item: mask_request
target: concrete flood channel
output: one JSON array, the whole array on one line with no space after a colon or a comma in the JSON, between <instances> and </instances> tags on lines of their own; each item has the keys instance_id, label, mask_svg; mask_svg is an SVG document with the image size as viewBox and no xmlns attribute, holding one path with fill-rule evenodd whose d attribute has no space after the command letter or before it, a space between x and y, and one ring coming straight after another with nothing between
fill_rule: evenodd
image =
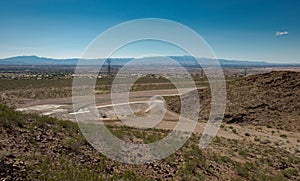
<instances>
[{"instance_id":1,"label":"concrete flood channel","mask_svg":"<svg viewBox=\"0 0 300 181\"><path fill-rule=\"evenodd\" d=\"M124 123L123 118L137 117L142 119L152 113L157 114L162 111L165 103L160 99L152 99L156 96L174 96L179 95L176 89L172 89L168 90L140 91L130 93L130 103L123 102L117 103L113 105L121 109L122 114L117 116L110 100L110 94L99 94L94 97L97 101L96 107L100 116L98 123L105 122L105 124L122 125L129 125ZM218 136L225 137L225 138L242 140L246 139L257 144L261 144L253 139L257 137L261 140L270 140L274 144L283 148L287 151L295 153L295 150L300 150L300 146L297 140L300 138L300 134L282 130L279 131L271 128L261 127L261 131L255 126L242 126L234 124L229 125L239 133L237 134L233 133L231 129L221 128L218 132ZM76 122L75 114L82 114L89 111L88 106L84 106L74 112L72 102L72 97L67 98L36 100L31 100L21 105L17 106L17 111L32 112L61 119ZM173 112L166 110L163 119L158 122L153 121L156 124L150 124L149 128L151 127L161 129L165 129L170 130L175 128L179 117L179 115ZM194 131L196 133L203 133L206 123L204 120L198 122ZM287 135L287 138L281 138L281 134ZM252 136L245 136L245 133L250 133ZM189 92L191 89L187 89L185 93ZM142 124L146 124L146 121L139 123ZM125 108L129 105L130 109Z\"/></svg>"},{"instance_id":2,"label":"concrete flood channel","mask_svg":"<svg viewBox=\"0 0 300 181\"><path fill-rule=\"evenodd\" d=\"M110 97L110 94L104 94L96 95L96 107L98 111L100 116L100 120L105 121L119 121L121 118L133 116L142 117L146 117L152 112L158 111L166 109L163 99L158 99L154 97L179 96L177 89L168 89L166 90L140 91L130 93L130 102L123 102L112 104ZM45 115L65 120L76 121L75 115L84 113L89 112L89 106L82 106L81 108L74 112L72 104L72 98L55 99L35 100L29 103L24 105L20 105L17 109L18 111L31 112L37 113L41 115ZM116 114L114 107L117 107L120 113ZM184 89L185 94L186 93L192 90L190 89ZM170 115L166 117L170 119ZM166 113L169 114L169 112Z\"/></svg>"}]
</instances>

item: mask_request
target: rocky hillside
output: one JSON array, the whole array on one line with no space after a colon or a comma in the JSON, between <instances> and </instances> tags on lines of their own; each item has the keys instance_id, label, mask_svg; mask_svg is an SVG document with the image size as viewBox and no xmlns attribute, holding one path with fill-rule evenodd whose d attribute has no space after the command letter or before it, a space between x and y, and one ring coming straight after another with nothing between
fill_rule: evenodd
<instances>
[{"instance_id":1,"label":"rocky hillside","mask_svg":"<svg viewBox=\"0 0 300 181\"><path fill-rule=\"evenodd\" d=\"M249 142L221 138L217 137L209 149L199 151L198 144L201 135L193 135L185 146L169 157L163 160L141 165L132 165L119 163L109 159L102 155L90 146L81 134L77 124L72 122L59 120L45 116L17 112L12 108L0 103L0 180L103 180L299 180L299 168L300 158L282 149L268 145L259 145ZM141 130L125 127L109 127L113 134L126 141L137 143L147 143L155 141L168 134L168 131L151 129L147 130ZM260 154L265 152L265 156Z\"/></svg>"},{"instance_id":2,"label":"rocky hillside","mask_svg":"<svg viewBox=\"0 0 300 181\"><path fill-rule=\"evenodd\" d=\"M274 71L269 73L249 76L248 77L232 81L227 84L227 106L224 121L228 123L235 123L246 124L263 125L276 128L290 130L299 130L300 112L300 72L284 71ZM199 92L202 108L200 115L200 120L207 120L208 118L210 107L210 95L209 90L199 90ZM172 98L168 104L171 110L179 113L180 105L177 97Z\"/></svg>"}]
</instances>

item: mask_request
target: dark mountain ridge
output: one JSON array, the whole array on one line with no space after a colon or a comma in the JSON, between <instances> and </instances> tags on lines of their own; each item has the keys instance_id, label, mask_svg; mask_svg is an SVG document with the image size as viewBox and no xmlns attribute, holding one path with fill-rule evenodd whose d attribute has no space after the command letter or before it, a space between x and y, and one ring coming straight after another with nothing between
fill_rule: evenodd
<instances>
[{"instance_id":1,"label":"dark mountain ridge","mask_svg":"<svg viewBox=\"0 0 300 181\"><path fill-rule=\"evenodd\" d=\"M14 57L0 59L0 65L65 65L76 66L80 59L78 58L59 59L42 57L34 56L18 56ZM300 64L280 64L270 63L262 61L249 61L235 60L231 60L219 59L219 63L224 67L253 67L276 66L300 66ZM172 59L173 59L182 65L187 66L199 66L195 58L191 56L167 56ZM133 58L111 58L112 65L120 66L124 65L129 62ZM216 61L215 59L203 58L197 58L201 64L206 66L210 65L214 65ZM98 64L99 62L103 62L107 59L83 59L86 65L90 65Z\"/></svg>"}]
</instances>

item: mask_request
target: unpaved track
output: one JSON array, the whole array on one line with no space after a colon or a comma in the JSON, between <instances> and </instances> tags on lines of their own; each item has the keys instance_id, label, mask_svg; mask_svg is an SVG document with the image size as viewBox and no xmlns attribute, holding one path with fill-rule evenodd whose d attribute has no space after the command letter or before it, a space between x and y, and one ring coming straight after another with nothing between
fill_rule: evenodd
<instances>
[{"instance_id":1,"label":"unpaved track","mask_svg":"<svg viewBox=\"0 0 300 181\"><path fill-rule=\"evenodd\" d=\"M33 112L44 115L49 115L58 118L72 121L76 121L75 116L69 113L73 112L73 106L72 97L65 98L53 98L49 99L29 100L24 100L25 103L16 105L19 111L24 111ZM151 97L159 95L164 96L178 95L177 89L165 89L163 90L154 90L140 91L130 92L129 99L130 102L143 101L149 101ZM111 99L111 94L95 94L95 98L97 106L108 106L112 104ZM191 88L184 88L180 90L184 93L191 91ZM86 103L82 107L86 106L90 103ZM207 87L203 87L203 89L205 88Z\"/></svg>"},{"instance_id":2,"label":"unpaved track","mask_svg":"<svg viewBox=\"0 0 300 181\"><path fill-rule=\"evenodd\" d=\"M248 141L253 142L257 144L265 144L274 146L282 148L290 152L295 153L295 150L300 150L300 132L290 132L282 130L274 129L263 126L243 126L235 124L231 124L219 129L217 136L223 137L229 139L235 139ZM68 113L73 112L72 103L72 97L67 98L54 99L34 100L29 100L24 103L26 104L18 105L18 108L25 108L25 112L27 108L30 112L35 112L46 115L49 115L63 119L67 119L72 121L76 120L74 116ZM146 101L153 96L158 95L174 95L178 94L177 89L170 89L166 90L162 90L140 91L130 93L130 102L139 101ZM172 130L176 126L179 115L171 111L167 111L164 119L154 128ZM110 94L97 94L96 97L97 102L97 106L107 107L112 105L111 104ZM201 121L197 123L194 132L197 134L201 134L203 131L206 125L205 121ZM124 125L120 120L107 118L103 121L107 124L120 125ZM35 107L40 110L31 110L29 109ZM43 105L46 110L42 110ZM186 89L187 93L190 89ZM54 106L56 105L60 105L60 107Z\"/></svg>"},{"instance_id":3,"label":"unpaved track","mask_svg":"<svg viewBox=\"0 0 300 181\"><path fill-rule=\"evenodd\" d=\"M178 93L177 89L166 89L162 90L152 90L140 91L130 92L130 101L147 100L151 97L156 95L160 95L162 96L167 95L178 94ZM28 100L30 99L23 101L26 103L22 104L16 104L17 108L25 108L38 105L55 104L73 105L72 104L72 97L68 97L64 98L56 98L46 99ZM106 105L111 104L111 94L96 94L95 97L98 105ZM192 89L188 88L185 88L187 89L183 89L182 88L183 92L188 92ZM207 87L203 87L202 89L203 89Z\"/></svg>"}]
</instances>

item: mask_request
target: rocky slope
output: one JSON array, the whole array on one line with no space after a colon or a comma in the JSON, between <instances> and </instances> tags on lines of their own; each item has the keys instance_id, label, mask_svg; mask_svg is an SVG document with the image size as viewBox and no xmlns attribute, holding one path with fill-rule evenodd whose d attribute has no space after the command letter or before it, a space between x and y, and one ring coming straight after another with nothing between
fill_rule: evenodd
<instances>
[{"instance_id":1,"label":"rocky slope","mask_svg":"<svg viewBox=\"0 0 300 181\"><path fill-rule=\"evenodd\" d=\"M81 134L77 124L72 122L59 120L45 116L41 116L34 114L24 114L2 104L0 104L0 180L118 180L299 180L299 168L300 158L282 149L268 145L257 145L250 142L227 139L217 137L209 149L203 150L199 150L198 145L200 135L193 135L185 146L164 160L154 162L141 165L132 165L120 163L109 159L102 155L86 142L85 138ZM125 127L109 127L113 134L126 141L137 143L147 143L152 142L168 134L168 131L160 130L141 130Z\"/></svg>"},{"instance_id":2,"label":"rocky slope","mask_svg":"<svg viewBox=\"0 0 300 181\"><path fill-rule=\"evenodd\" d=\"M227 96L226 111L224 117L224 121L228 123L236 123L245 124L264 125L270 127L275 127L280 129L293 130L299 130L300 116L300 72L284 71L275 71L265 74L253 75L227 83ZM208 118L210 107L210 93L208 89L206 90L199 90L199 95L202 107L200 115L200 120L207 120ZM168 101L169 108L173 111L180 112L180 104L177 97L175 97Z\"/></svg>"}]
</instances>

